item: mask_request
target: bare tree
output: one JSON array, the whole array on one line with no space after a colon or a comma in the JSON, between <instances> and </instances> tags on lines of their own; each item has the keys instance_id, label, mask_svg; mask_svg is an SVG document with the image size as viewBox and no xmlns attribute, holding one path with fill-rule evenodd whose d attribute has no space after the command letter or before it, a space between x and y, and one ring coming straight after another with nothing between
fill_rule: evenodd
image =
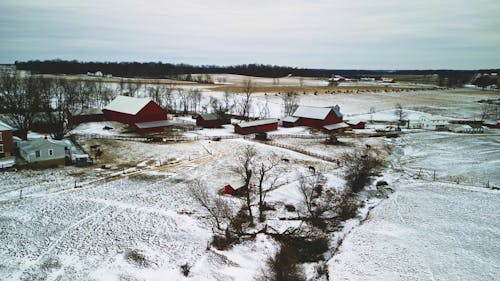
<instances>
[{"instance_id":1,"label":"bare tree","mask_svg":"<svg viewBox=\"0 0 500 281\"><path fill-rule=\"evenodd\" d=\"M405 112L403 106L399 103L398 102L395 106L395 113L396 117L398 117L399 124L400 124L404 121L408 114Z\"/></svg>"},{"instance_id":2,"label":"bare tree","mask_svg":"<svg viewBox=\"0 0 500 281\"><path fill-rule=\"evenodd\" d=\"M197 180L188 183L188 189L191 196L194 199L206 210L208 211L214 227L219 231L225 231L234 217L235 215L232 209L226 201L219 197L211 195L206 189L203 185L201 181Z\"/></svg>"},{"instance_id":3,"label":"bare tree","mask_svg":"<svg viewBox=\"0 0 500 281\"><path fill-rule=\"evenodd\" d=\"M375 107L370 107L369 111L370 117L370 123L373 123L373 115L376 111Z\"/></svg>"},{"instance_id":4,"label":"bare tree","mask_svg":"<svg viewBox=\"0 0 500 281\"><path fill-rule=\"evenodd\" d=\"M275 190L280 187L288 183L283 177L284 169L280 166L281 161L279 157L275 154L271 154L270 156L263 160L256 166L257 186L259 214L259 221L262 222L265 220L264 213L266 206L266 197L269 192Z\"/></svg>"},{"instance_id":5,"label":"bare tree","mask_svg":"<svg viewBox=\"0 0 500 281\"><path fill-rule=\"evenodd\" d=\"M252 106L253 98L252 100L252 95L254 91L254 87L253 83L251 79L248 79L243 82L243 98L240 99L238 103L239 114L245 119L243 120L249 120L249 118Z\"/></svg>"},{"instance_id":6,"label":"bare tree","mask_svg":"<svg viewBox=\"0 0 500 281\"><path fill-rule=\"evenodd\" d=\"M318 172L308 175L299 175L299 190L302 196L302 203L303 203L307 213L307 215L313 224L317 223L321 216L326 210L319 204L318 199L322 194L324 184L326 180L323 174Z\"/></svg>"},{"instance_id":7,"label":"bare tree","mask_svg":"<svg viewBox=\"0 0 500 281\"><path fill-rule=\"evenodd\" d=\"M245 205L248 212L250 226L254 224L252 209L252 201L253 191L251 188L251 184L252 178L254 174L253 172L255 163L254 163L257 152L254 146L247 145L240 153L237 158L237 164L233 167L233 171L237 173L243 179L244 183L243 187L245 191Z\"/></svg>"},{"instance_id":8,"label":"bare tree","mask_svg":"<svg viewBox=\"0 0 500 281\"><path fill-rule=\"evenodd\" d=\"M39 87L43 82L40 78L30 77L23 77L17 72L13 73L3 72L0 75L0 101L2 106L2 110L13 124L18 129L22 132L23 137L25 137L33 122L35 114L40 110L40 106L42 103L39 93Z\"/></svg>"},{"instance_id":9,"label":"bare tree","mask_svg":"<svg viewBox=\"0 0 500 281\"><path fill-rule=\"evenodd\" d=\"M188 93L192 111L197 112L201 102L201 90L197 88L191 88Z\"/></svg>"},{"instance_id":10,"label":"bare tree","mask_svg":"<svg viewBox=\"0 0 500 281\"><path fill-rule=\"evenodd\" d=\"M362 190L369 182L371 176L379 171L382 167L383 163L382 159L378 156L382 153L374 149L366 148L362 149L358 149L351 153L345 153L341 156L343 160L346 171L344 176L346 181L347 186L354 192L356 193Z\"/></svg>"},{"instance_id":11,"label":"bare tree","mask_svg":"<svg viewBox=\"0 0 500 281\"><path fill-rule=\"evenodd\" d=\"M298 107L299 105L299 97L297 92L289 91L291 92L287 92L283 95L281 97L283 101L284 109L284 114L285 116L289 116L293 114Z\"/></svg>"},{"instance_id":12,"label":"bare tree","mask_svg":"<svg viewBox=\"0 0 500 281\"><path fill-rule=\"evenodd\" d=\"M177 92L179 99L179 106L180 106L183 113L184 114L188 114L189 110L189 99L190 101L189 93L184 91L185 90L181 88L177 88Z\"/></svg>"},{"instance_id":13,"label":"bare tree","mask_svg":"<svg viewBox=\"0 0 500 281\"><path fill-rule=\"evenodd\" d=\"M51 129L51 134L53 138L58 140L63 139L66 134L71 130L71 126L66 118L66 113L73 108L71 108L71 98L75 95L76 91L76 85L67 80L59 79L53 81L52 85L53 89L51 99L51 103L46 105L44 109L45 117L47 123Z\"/></svg>"}]
</instances>

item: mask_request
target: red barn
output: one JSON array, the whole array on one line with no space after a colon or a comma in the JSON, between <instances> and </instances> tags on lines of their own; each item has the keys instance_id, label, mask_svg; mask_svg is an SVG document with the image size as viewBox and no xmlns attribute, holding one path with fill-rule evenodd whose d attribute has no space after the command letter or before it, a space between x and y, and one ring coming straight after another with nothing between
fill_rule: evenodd
<instances>
[{"instance_id":1,"label":"red barn","mask_svg":"<svg viewBox=\"0 0 500 281\"><path fill-rule=\"evenodd\" d=\"M211 113L209 114L199 114L196 119L196 126L206 128L216 128L220 127L224 124L224 120L221 119L216 116L216 114Z\"/></svg>"},{"instance_id":2,"label":"red barn","mask_svg":"<svg viewBox=\"0 0 500 281\"><path fill-rule=\"evenodd\" d=\"M237 124L234 124L234 129L235 133L246 135L247 134L257 133L261 133L270 131L277 130L278 126L278 121L275 119L267 119L265 120L258 120L249 122L245 122Z\"/></svg>"},{"instance_id":3,"label":"red barn","mask_svg":"<svg viewBox=\"0 0 500 281\"><path fill-rule=\"evenodd\" d=\"M167 121L167 112L157 104L148 98L138 98L123 96L118 96L102 110L106 119L106 120L115 121L133 126L139 129L148 129L145 131L161 131L168 125Z\"/></svg>"},{"instance_id":4,"label":"red barn","mask_svg":"<svg viewBox=\"0 0 500 281\"><path fill-rule=\"evenodd\" d=\"M1 122L0 123L0 158L6 157L10 157L12 155L13 149L13 129L9 126Z\"/></svg>"},{"instance_id":5,"label":"red barn","mask_svg":"<svg viewBox=\"0 0 500 281\"><path fill-rule=\"evenodd\" d=\"M244 187L244 182L240 180L241 181L237 181L229 183L226 184L223 189L223 193L226 194L236 196L243 195L245 190L243 187Z\"/></svg>"},{"instance_id":6,"label":"red barn","mask_svg":"<svg viewBox=\"0 0 500 281\"><path fill-rule=\"evenodd\" d=\"M500 123L498 121L492 120L487 120L483 122L483 126L490 127L488 128L500 129Z\"/></svg>"},{"instance_id":7,"label":"red barn","mask_svg":"<svg viewBox=\"0 0 500 281\"><path fill-rule=\"evenodd\" d=\"M340 112L340 109L338 105L331 107L319 107L303 106L299 106L292 116L298 118L296 124L299 126L305 126L320 129L324 126L343 122L343 116Z\"/></svg>"},{"instance_id":8,"label":"red barn","mask_svg":"<svg viewBox=\"0 0 500 281\"><path fill-rule=\"evenodd\" d=\"M366 123L367 122L362 121L358 121L353 120L345 122L353 129L365 129Z\"/></svg>"}]
</instances>

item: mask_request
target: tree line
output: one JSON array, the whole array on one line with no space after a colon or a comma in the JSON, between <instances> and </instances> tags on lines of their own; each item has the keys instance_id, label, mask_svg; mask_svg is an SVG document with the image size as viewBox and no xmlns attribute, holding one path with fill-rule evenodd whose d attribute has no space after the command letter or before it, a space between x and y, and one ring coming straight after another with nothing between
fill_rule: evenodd
<instances>
[{"instance_id":1,"label":"tree line","mask_svg":"<svg viewBox=\"0 0 500 281\"><path fill-rule=\"evenodd\" d=\"M331 77L332 74L336 74L351 77L360 77L363 75L382 75L386 74L399 75L423 75L438 74L444 77L453 76L456 74L471 75L477 72L498 72L498 70L428 70L398 70L394 71L380 70L358 70L336 69L324 69L302 68L264 64L245 64L229 66L205 65L198 66L182 63L178 64L158 62L85 62L74 60L32 60L24 62L20 61L15 61L16 69L30 71L33 73L50 74L83 74L100 71L106 74L123 77L164 78L168 77L175 78L183 75L195 73L202 74L235 74L253 76L276 78L289 75L309 77Z\"/></svg>"}]
</instances>

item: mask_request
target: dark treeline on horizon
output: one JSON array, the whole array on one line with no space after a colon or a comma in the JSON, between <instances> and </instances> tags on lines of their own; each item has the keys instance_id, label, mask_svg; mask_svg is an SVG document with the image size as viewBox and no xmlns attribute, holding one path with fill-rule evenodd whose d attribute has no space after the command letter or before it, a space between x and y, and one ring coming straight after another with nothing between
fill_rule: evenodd
<instances>
[{"instance_id":1,"label":"dark treeline on horizon","mask_svg":"<svg viewBox=\"0 0 500 281\"><path fill-rule=\"evenodd\" d=\"M407 75L424 75L435 74L446 75L452 73L460 73L470 75L477 72L488 71L499 71L497 70L395 70L368 70L314 69L258 64L248 64L229 66L205 65L198 66L186 64L177 64L157 62L82 62L75 60L68 61L55 59L42 61L36 60L23 62L15 61L16 69L29 71L39 74L83 74L100 71L105 74L122 77L160 78L173 77L185 74L235 74L253 76L276 78L283 77L288 75L310 77L329 77L333 74L341 75L351 77L358 77L364 75L382 75L386 74Z\"/></svg>"}]
</instances>

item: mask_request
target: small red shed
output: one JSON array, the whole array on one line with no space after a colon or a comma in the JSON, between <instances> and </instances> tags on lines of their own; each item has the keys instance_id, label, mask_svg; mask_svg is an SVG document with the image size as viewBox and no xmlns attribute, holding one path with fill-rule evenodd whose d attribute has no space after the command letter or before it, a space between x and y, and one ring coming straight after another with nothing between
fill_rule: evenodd
<instances>
[{"instance_id":1,"label":"small red shed","mask_svg":"<svg viewBox=\"0 0 500 281\"><path fill-rule=\"evenodd\" d=\"M349 125L343 122L339 123L323 126L322 130L328 133L339 133L349 129L350 128Z\"/></svg>"},{"instance_id":2,"label":"small red shed","mask_svg":"<svg viewBox=\"0 0 500 281\"><path fill-rule=\"evenodd\" d=\"M216 128L220 127L224 124L224 120L221 119L216 116L218 115L211 113L207 113L209 114L199 114L196 119L196 126L206 128Z\"/></svg>"},{"instance_id":3,"label":"small red shed","mask_svg":"<svg viewBox=\"0 0 500 281\"><path fill-rule=\"evenodd\" d=\"M243 122L238 124L234 124L234 129L235 133L241 134L243 135L255 133L261 133L266 132L273 131L278 129L278 120L274 119L266 119L264 120L259 120L247 122Z\"/></svg>"},{"instance_id":4,"label":"small red shed","mask_svg":"<svg viewBox=\"0 0 500 281\"><path fill-rule=\"evenodd\" d=\"M299 106L292 116L298 118L297 123L298 126L303 126L310 127L318 129L322 129L323 126L340 123L343 122L343 116L340 112L340 107L338 105L330 107L319 107L303 106Z\"/></svg>"},{"instance_id":5,"label":"small red shed","mask_svg":"<svg viewBox=\"0 0 500 281\"><path fill-rule=\"evenodd\" d=\"M298 117L288 116L282 119L282 126L288 128L297 126L297 122L299 119Z\"/></svg>"},{"instance_id":6,"label":"small red shed","mask_svg":"<svg viewBox=\"0 0 500 281\"><path fill-rule=\"evenodd\" d=\"M361 121L352 120L350 121L345 122L353 129L365 129L366 123L367 122Z\"/></svg>"},{"instance_id":7,"label":"small red shed","mask_svg":"<svg viewBox=\"0 0 500 281\"><path fill-rule=\"evenodd\" d=\"M233 195L233 196L237 195L241 195L244 190L244 182L242 181L234 181L236 182L227 183L224 187L224 194Z\"/></svg>"},{"instance_id":8,"label":"small red shed","mask_svg":"<svg viewBox=\"0 0 500 281\"><path fill-rule=\"evenodd\" d=\"M490 127L488 128L500 129L500 123L498 121L492 120L486 120L483 122L483 126Z\"/></svg>"}]
</instances>

